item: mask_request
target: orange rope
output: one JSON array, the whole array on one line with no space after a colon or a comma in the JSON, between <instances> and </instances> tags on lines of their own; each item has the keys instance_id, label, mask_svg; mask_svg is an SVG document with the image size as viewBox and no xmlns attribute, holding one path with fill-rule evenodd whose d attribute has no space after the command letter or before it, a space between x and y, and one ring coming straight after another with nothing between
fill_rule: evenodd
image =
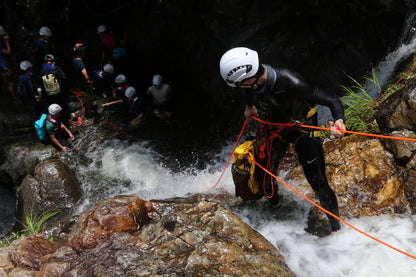
<instances>
[{"instance_id":1,"label":"orange rope","mask_svg":"<svg viewBox=\"0 0 416 277\"><path fill-rule=\"evenodd\" d=\"M230 154L226 163L218 180L214 186L211 188L215 188L219 183L222 178L225 171L233 154L242 135L248 121L248 118L246 118L246 119L243 126L241 130L238 138Z\"/></svg>"},{"instance_id":2,"label":"orange rope","mask_svg":"<svg viewBox=\"0 0 416 277\"><path fill-rule=\"evenodd\" d=\"M416 139L412 138L400 137L388 136L386 135L372 134L360 132L351 131L343 130L339 130L345 133L360 135L365 136L381 138L398 140L411 141L416 142ZM284 124L278 123L273 123L265 121L264 121L253 116L253 119L265 124L281 126L294 126L297 124L301 127L320 130L331 131L331 129L329 128L314 126L307 125L301 124L295 123L297 122Z\"/></svg>"},{"instance_id":3,"label":"orange rope","mask_svg":"<svg viewBox=\"0 0 416 277\"><path fill-rule=\"evenodd\" d=\"M411 258L416 259L416 256L412 255L393 246L375 237L368 234L332 213L322 207L294 188L276 176L253 159L249 158L261 168L268 174L293 191L299 195L313 205L327 214L338 220L353 229L375 241L388 247ZM220 181L226 169L234 151L242 135L247 123L248 119L247 118L240 132L239 136L237 140L222 172L217 182L212 188L216 187ZM397 137L386 136L373 134L369 134L357 132L345 131L345 133L348 133L361 135L378 137L382 138L395 139L416 141L416 139L409 139ZM294 126L298 123L287 123L283 124L266 122L255 117L252 117L256 120L265 124L284 126ZM299 124L300 127L331 131L330 129L321 127Z\"/></svg>"},{"instance_id":4,"label":"orange rope","mask_svg":"<svg viewBox=\"0 0 416 277\"><path fill-rule=\"evenodd\" d=\"M77 122L73 121L70 121L71 124L75 126L90 126L94 124L90 124L82 123L82 119L84 118L86 110L85 110L83 102L83 101L79 98L83 96L82 94L78 92L71 89L69 89L71 93L73 93L75 96L79 101L81 103L81 107L84 112L82 115L83 116L78 117L78 121Z\"/></svg>"},{"instance_id":5,"label":"orange rope","mask_svg":"<svg viewBox=\"0 0 416 277\"><path fill-rule=\"evenodd\" d=\"M416 259L416 256L410 254L405 252L382 241L370 235L359 229L330 212L322 207L311 200L306 196L276 176L266 169L253 159L249 157L255 163L266 172L280 182L295 192L309 202L321 210L340 221L345 224L364 235L378 242L399 252L412 258Z\"/></svg>"}]
</instances>

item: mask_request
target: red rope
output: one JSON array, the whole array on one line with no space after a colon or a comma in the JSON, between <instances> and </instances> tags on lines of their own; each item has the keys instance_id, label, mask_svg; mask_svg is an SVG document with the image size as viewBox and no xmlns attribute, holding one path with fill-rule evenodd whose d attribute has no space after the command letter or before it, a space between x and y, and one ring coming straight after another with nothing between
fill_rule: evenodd
<instances>
[{"instance_id":1,"label":"red rope","mask_svg":"<svg viewBox=\"0 0 416 277\"><path fill-rule=\"evenodd\" d=\"M400 82L409 74L411 70L416 67L416 63L400 78L399 79L394 85L393 85L388 89L387 89L385 93L381 95L378 99L373 102L376 103L380 100L393 88Z\"/></svg>"},{"instance_id":2,"label":"red rope","mask_svg":"<svg viewBox=\"0 0 416 277\"><path fill-rule=\"evenodd\" d=\"M234 152L240 139L247 124L248 120L248 118L246 118L246 119L238 137L238 138L230 154L226 163L218 180L212 188L215 188L219 183L222 178L225 171Z\"/></svg>"}]
</instances>

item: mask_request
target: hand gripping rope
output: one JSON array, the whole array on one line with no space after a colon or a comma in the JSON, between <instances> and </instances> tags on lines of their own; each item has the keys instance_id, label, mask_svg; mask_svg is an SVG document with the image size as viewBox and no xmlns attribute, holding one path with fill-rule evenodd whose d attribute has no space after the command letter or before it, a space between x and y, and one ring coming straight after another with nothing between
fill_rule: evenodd
<instances>
[{"instance_id":1,"label":"hand gripping rope","mask_svg":"<svg viewBox=\"0 0 416 277\"><path fill-rule=\"evenodd\" d=\"M368 234L349 223L325 209L319 205L285 182L273 174L253 159L250 159L254 162L268 174L284 185L298 194L312 204L324 212L362 234L392 249L416 260L416 256L410 254L401 250L374 237ZM219 183L228 165L234 151L235 150L247 124L248 117L244 123L244 124L237 140L230 155L220 176L217 182L212 188L215 188ZM346 133L376 137L381 138L403 140L412 141L416 141L416 139L408 138L387 136L374 134L362 133L361 132L343 131ZM254 119L264 124L275 125L290 127L294 126L298 123L290 123L284 124L276 123L272 123L261 120L255 117L251 117ZM300 124L300 127L315 129L330 131L330 129L328 128L312 126Z\"/></svg>"}]
</instances>

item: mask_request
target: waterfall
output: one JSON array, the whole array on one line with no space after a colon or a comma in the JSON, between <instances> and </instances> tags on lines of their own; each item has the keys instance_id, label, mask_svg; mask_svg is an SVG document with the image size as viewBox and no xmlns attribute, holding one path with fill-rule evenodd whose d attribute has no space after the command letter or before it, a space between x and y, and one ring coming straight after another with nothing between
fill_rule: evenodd
<instances>
[{"instance_id":1,"label":"waterfall","mask_svg":"<svg viewBox=\"0 0 416 277\"><path fill-rule=\"evenodd\" d=\"M410 12L406 17L404 24L403 31L401 36L399 40L399 46L393 51L386 56L377 66L374 70L376 76L379 82L381 87L385 86L389 81L395 71L396 68L399 63L410 56L416 49L416 12ZM379 98L378 97L377 89L373 83L367 80L364 87L369 94L371 96L375 99ZM371 73L368 75L371 76Z\"/></svg>"},{"instance_id":2,"label":"waterfall","mask_svg":"<svg viewBox=\"0 0 416 277\"><path fill-rule=\"evenodd\" d=\"M404 21L403 30L399 40L398 48L391 52L374 68L374 72L381 87L387 85L400 62L409 57L416 49L416 12L411 10L407 15ZM332 120L332 116L328 107L317 105L318 113L318 120L319 124L324 125L330 120ZM375 100L378 98L378 90L374 83L368 80L363 85L368 94ZM372 78L372 71L370 71L367 77Z\"/></svg>"}]
</instances>

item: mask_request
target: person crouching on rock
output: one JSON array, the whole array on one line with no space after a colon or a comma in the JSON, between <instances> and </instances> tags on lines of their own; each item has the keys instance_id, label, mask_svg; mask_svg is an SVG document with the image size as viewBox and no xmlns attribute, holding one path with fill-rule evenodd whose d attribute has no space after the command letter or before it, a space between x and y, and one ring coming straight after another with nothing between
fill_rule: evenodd
<instances>
[{"instance_id":1,"label":"person crouching on rock","mask_svg":"<svg viewBox=\"0 0 416 277\"><path fill-rule=\"evenodd\" d=\"M143 105L141 97L136 94L136 91L134 87L131 86L126 89L125 94L126 99L127 97L127 102L129 109L130 114L132 114L133 118L130 122L130 126L133 128L137 128L138 127L142 124L143 115Z\"/></svg>"},{"instance_id":2,"label":"person crouching on rock","mask_svg":"<svg viewBox=\"0 0 416 277\"><path fill-rule=\"evenodd\" d=\"M49 143L57 147L63 151L68 151L69 149L66 138L68 137L72 140L74 140L74 136L72 132L61 122L59 118L61 114L62 109L60 105L56 104L51 104L48 108L48 113L47 117L45 121L45 128L46 132L49 136L47 138L46 143ZM63 129L66 132L62 132Z\"/></svg>"}]
</instances>

